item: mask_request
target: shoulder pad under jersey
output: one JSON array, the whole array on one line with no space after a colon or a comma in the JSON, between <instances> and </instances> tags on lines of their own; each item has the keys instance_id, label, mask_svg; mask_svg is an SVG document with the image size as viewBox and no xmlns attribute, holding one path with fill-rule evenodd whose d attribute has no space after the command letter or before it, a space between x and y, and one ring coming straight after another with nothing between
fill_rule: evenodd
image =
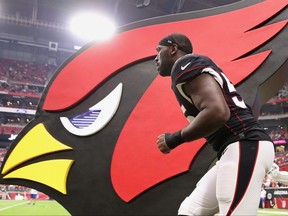
<instances>
[{"instance_id":1,"label":"shoulder pad under jersey","mask_svg":"<svg viewBox=\"0 0 288 216\"><path fill-rule=\"evenodd\" d=\"M209 67L213 67L211 68L217 67L215 64L209 57L201 55L193 54L189 54L184 56L177 61L175 63L172 69L171 78L172 76L172 83L175 85L179 83L182 83L193 79L199 75L202 74L203 69Z\"/></svg>"}]
</instances>

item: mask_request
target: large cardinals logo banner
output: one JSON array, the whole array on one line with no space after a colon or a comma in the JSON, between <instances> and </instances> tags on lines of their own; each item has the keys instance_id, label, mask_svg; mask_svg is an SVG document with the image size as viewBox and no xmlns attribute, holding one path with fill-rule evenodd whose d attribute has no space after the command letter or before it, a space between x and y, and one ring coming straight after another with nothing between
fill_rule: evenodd
<instances>
[{"instance_id":1,"label":"large cardinals logo banner","mask_svg":"<svg viewBox=\"0 0 288 216\"><path fill-rule=\"evenodd\" d=\"M195 53L203 54L209 56L222 68L244 98L252 107L256 116L261 105L276 93L287 78L288 68L288 0L246 0L226 6L208 10L167 16L146 20L122 27L112 39L106 41L89 43L59 67L45 89L39 104L35 117L20 133L11 145L6 155L1 168L0 183L5 184L16 184L38 189L59 202L73 215L176 215L180 203L194 189L197 182L215 160L216 155L206 143L204 139L182 145L166 156L159 151L156 144L157 136L164 132L175 132L188 124L181 111L170 87L170 79L161 77L157 74L154 60L156 53L155 47L162 38L174 32L180 32L188 36L192 41Z\"/></svg>"}]
</instances>

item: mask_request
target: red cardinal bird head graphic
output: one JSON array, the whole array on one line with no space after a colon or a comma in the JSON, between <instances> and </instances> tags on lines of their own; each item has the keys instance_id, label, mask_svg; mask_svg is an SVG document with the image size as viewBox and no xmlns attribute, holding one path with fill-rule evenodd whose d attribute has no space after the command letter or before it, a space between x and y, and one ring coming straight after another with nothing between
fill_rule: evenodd
<instances>
[{"instance_id":1,"label":"red cardinal bird head graphic","mask_svg":"<svg viewBox=\"0 0 288 216\"><path fill-rule=\"evenodd\" d=\"M180 203L192 190L199 179L207 170L215 158L215 154L203 139L180 146L167 156L159 152L156 145L157 135L165 131L175 131L187 124L170 89L170 80L158 76L154 60L156 54L155 47L161 38L174 32L181 32L191 39L195 53L205 54L212 58L224 71L256 113L263 102L271 97L284 82L283 77L287 76L288 68L287 38L288 32L288 0L269 0L263 1L249 0L209 10L167 16L147 20L122 27L114 38L99 43L91 42L66 61L56 72L47 86L41 98L35 118L25 127L13 142L5 157L1 171L0 183L25 185L40 190L59 202L73 215L114 215L155 215L161 211L161 215L175 215Z\"/></svg>"}]
</instances>

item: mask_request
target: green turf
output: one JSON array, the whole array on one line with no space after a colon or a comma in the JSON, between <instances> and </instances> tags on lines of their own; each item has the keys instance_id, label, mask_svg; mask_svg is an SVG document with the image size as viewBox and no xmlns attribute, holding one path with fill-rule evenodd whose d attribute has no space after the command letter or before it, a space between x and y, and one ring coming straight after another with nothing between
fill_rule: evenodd
<instances>
[{"instance_id":1,"label":"green turf","mask_svg":"<svg viewBox=\"0 0 288 216\"><path fill-rule=\"evenodd\" d=\"M6 200L0 200L0 215L11 216L43 216L47 215L52 216L70 216L70 215L58 202L54 201L37 201L35 205L28 205L29 201L25 200L24 201ZM288 210L284 209L259 209L257 216L281 216L288 215Z\"/></svg>"},{"instance_id":2,"label":"green turf","mask_svg":"<svg viewBox=\"0 0 288 216\"><path fill-rule=\"evenodd\" d=\"M70 215L65 208L62 207L58 202L49 200L50 201L36 201L36 205L28 205L29 201L25 200L24 201L6 200L0 200L0 215L11 216L9 215L18 216L36 216L47 215L52 216L50 215L61 216L68 216Z\"/></svg>"},{"instance_id":3,"label":"green turf","mask_svg":"<svg viewBox=\"0 0 288 216\"><path fill-rule=\"evenodd\" d=\"M287 216L288 214L288 210L286 209L259 209L258 214L256 215L263 216L282 216L286 215Z\"/></svg>"}]
</instances>

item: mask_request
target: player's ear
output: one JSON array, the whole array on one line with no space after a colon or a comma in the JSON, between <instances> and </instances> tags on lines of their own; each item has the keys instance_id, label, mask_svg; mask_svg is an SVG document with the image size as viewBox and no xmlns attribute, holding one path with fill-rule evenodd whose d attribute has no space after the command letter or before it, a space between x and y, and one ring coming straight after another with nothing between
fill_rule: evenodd
<instances>
[{"instance_id":1,"label":"player's ear","mask_svg":"<svg viewBox=\"0 0 288 216\"><path fill-rule=\"evenodd\" d=\"M171 47L171 52L170 50L171 55L173 55L177 52L178 48L178 45L177 44L173 44Z\"/></svg>"}]
</instances>

